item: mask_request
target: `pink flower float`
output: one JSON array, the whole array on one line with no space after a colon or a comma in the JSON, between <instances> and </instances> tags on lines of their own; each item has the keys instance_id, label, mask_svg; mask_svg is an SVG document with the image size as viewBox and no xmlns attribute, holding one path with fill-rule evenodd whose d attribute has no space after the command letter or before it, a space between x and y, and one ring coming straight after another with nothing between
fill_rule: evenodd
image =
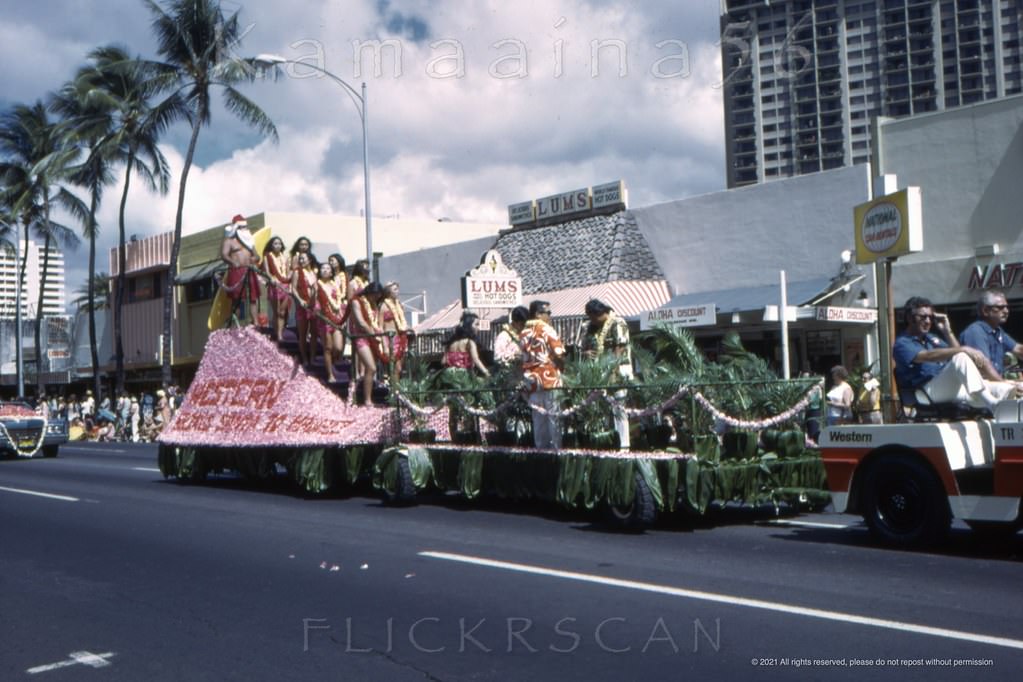
<instances>
[{"instance_id":1,"label":"pink flower float","mask_svg":"<svg viewBox=\"0 0 1023 682\"><path fill-rule=\"evenodd\" d=\"M168 445L192 447L327 447L392 441L396 437L395 410L384 407L359 407L350 405L311 376L292 358L278 349L274 343L252 328L217 330L211 334L196 375L185 396L181 407L159 437L160 442Z\"/></svg>"}]
</instances>

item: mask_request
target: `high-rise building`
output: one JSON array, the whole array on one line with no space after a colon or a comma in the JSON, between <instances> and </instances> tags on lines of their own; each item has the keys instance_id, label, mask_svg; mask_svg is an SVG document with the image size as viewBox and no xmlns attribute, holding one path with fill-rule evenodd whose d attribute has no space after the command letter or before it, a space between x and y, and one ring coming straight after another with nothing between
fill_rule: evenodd
<instances>
[{"instance_id":1,"label":"high-rise building","mask_svg":"<svg viewBox=\"0 0 1023 682\"><path fill-rule=\"evenodd\" d=\"M65 315L66 297L65 268L64 257L60 250L50 247L47 265L47 273L43 301L43 316ZM43 265L43 252L39 245L30 239L28 243L28 255L21 300L23 319L35 319L39 300L39 290ZM17 269L18 264L13 250L0 249L0 318L13 319L16 315ZM20 254L24 259L26 242L22 241Z\"/></svg>"},{"instance_id":2,"label":"high-rise building","mask_svg":"<svg viewBox=\"0 0 1023 682\"><path fill-rule=\"evenodd\" d=\"M877 116L897 117L957 107L1022 92L1021 39L1023 32L1023 0L721 0L721 37L728 187L735 187L865 162L869 160L871 119Z\"/></svg>"}]
</instances>

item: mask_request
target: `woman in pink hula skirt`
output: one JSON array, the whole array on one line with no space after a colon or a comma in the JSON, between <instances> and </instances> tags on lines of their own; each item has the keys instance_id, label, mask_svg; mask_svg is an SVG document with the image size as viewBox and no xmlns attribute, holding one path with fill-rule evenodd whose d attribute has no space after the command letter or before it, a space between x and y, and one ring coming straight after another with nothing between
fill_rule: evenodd
<instances>
[{"instance_id":1,"label":"woman in pink hula skirt","mask_svg":"<svg viewBox=\"0 0 1023 682\"><path fill-rule=\"evenodd\" d=\"M372 282L364 288L360 294L351 300L349 314L349 330L362 373L362 384L364 405L371 405L373 382L379 362L384 363L388 362L389 352L385 338L381 336L367 336L382 334L377 311L385 290L379 282Z\"/></svg>"},{"instance_id":2,"label":"woman in pink hula skirt","mask_svg":"<svg viewBox=\"0 0 1023 682\"><path fill-rule=\"evenodd\" d=\"M285 246L281 238L275 236L268 243L263 252L263 265L269 281L267 289L271 314L271 326L274 340L280 340L286 324L291 301L290 292L290 285L291 275L288 255L285 252Z\"/></svg>"},{"instance_id":3,"label":"woman in pink hula skirt","mask_svg":"<svg viewBox=\"0 0 1023 682\"><path fill-rule=\"evenodd\" d=\"M296 258L296 267L292 273L291 286L298 302L296 309L296 322L300 362L304 365L309 365L315 355L316 347L316 340L315 329L312 322L316 320L317 292L317 271L313 265L314 259L310 254L301 251Z\"/></svg>"},{"instance_id":4,"label":"woman in pink hula skirt","mask_svg":"<svg viewBox=\"0 0 1023 682\"><path fill-rule=\"evenodd\" d=\"M344 340L341 328L345 315L346 308L342 290L334 281L334 270L328 261L320 266L319 279L317 285L317 297L319 312L329 323L317 318L317 326L320 333L328 382L336 382L333 362L335 358L341 356L344 346Z\"/></svg>"},{"instance_id":5,"label":"woman in pink hula skirt","mask_svg":"<svg viewBox=\"0 0 1023 682\"><path fill-rule=\"evenodd\" d=\"M408 327L402 306L399 298L400 290L397 282L392 281L385 284L385 296L382 300L380 308L380 317L383 331L395 333L391 338L391 357L393 361L391 383L395 383L402 373L403 360L407 353L411 331Z\"/></svg>"}]
</instances>

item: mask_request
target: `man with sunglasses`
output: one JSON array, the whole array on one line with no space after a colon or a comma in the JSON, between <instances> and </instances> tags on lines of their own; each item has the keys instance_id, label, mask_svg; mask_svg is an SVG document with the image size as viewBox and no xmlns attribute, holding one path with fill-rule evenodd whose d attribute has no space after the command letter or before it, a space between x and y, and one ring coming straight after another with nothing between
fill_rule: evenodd
<instances>
[{"instance_id":1,"label":"man with sunglasses","mask_svg":"<svg viewBox=\"0 0 1023 682\"><path fill-rule=\"evenodd\" d=\"M1004 358L1006 353L1011 353L1018 358L1023 358L1023 347L1001 328L1008 318L1009 308L1005 294L996 290L988 290L983 292L977 306L978 319L969 325L960 335L960 344L981 350L991 363L1000 378L1004 376Z\"/></svg>"},{"instance_id":2,"label":"man with sunglasses","mask_svg":"<svg viewBox=\"0 0 1023 682\"><path fill-rule=\"evenodd\" d=\"M973 347L961 346L952 332L946 314L934 314L931 302L924 297L911 297L904 306L906 328L897 336L893 349L896 368L896 381L901 391L921 392L934 403L949 402L966 402L975 407L993 408L999 401L1012 397L1016 392L1016 384L1002 380L984 353Z\"/></svg>"}]
</instances>

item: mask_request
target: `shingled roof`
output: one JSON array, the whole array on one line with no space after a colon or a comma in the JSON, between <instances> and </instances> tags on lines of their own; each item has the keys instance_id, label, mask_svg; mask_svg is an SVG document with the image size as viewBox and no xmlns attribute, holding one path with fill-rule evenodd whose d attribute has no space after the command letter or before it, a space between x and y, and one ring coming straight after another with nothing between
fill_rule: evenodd
<instances>
[{"instance_id":1,"label":"shingled roof","mask_svg":"<svg viewBox=\"0 0 1023 682\"><path fill-rule=\"evenodd\" d=\"M528 294L580 287L613 281L648 280L664 279L663 272L629 210L612 214L586 218L538 228L510 231L501 235L493 248L499 252L505 264L515 270L522 279L524 293Z\"/></svg>"}]
</instances>

